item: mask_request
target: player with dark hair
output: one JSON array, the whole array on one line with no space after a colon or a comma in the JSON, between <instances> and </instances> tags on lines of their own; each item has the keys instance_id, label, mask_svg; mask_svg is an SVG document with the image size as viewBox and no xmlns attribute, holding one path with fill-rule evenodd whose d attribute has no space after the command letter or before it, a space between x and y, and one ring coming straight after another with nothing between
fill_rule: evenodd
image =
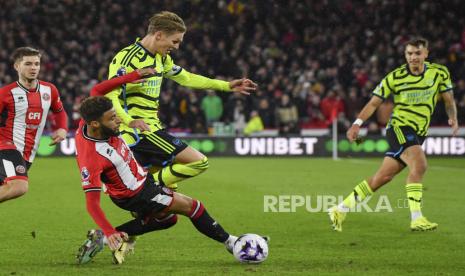
<instances>
[{"instance_id":1,"label":"player with dark hair","mask_svg":"<svg viewBox=\"0 0 465 276\"><path fill-rule=\"evenodd\" d=\"M119 128L121 121L117 115L112 103L107 97L89 97L81 104L80 111L83 119L76 133L76 145L77 159L81 174L83 188L86 195L87 210L101 230L91 230L88 234L88 239L81 247L77 256L78 263L87 263L107 244L113 252L114 262L118 264L122 263L130 245L129 236L136 236L149 232L169 228L177 222L177 213L188 217L199 232L219 242L224 243L228 251L232 252L232 247L237 237L229 234L209 215L201 202L184 195L175 192L154 180L153 176L144 169L136 160L132 151L120 135ZM111 199L118 207L137 214L137 218L114 228L106 218L100 206L100 196L103 184ZM136 81L142 76L150 75L150 68L144 68L99 84L92 90L91 95L101 94L125 83Z\"/></svg>"},{"instance_id":2,"label":"player with dark hair","mask_svg":"<svg viewBox=\"0 0 465 276\"><path fill-rule=\"evenodd\" d=\"M57 128L52 135L52 144L56 144L65 139L67 132L67 116L65 112L57 89L53 84L38 80L41 54L38 50L30 47L22 47L15 50L12 56L14 67L18 74L18 80L1 88L0 91L0 202L19 197L25 194L28 190L28 171L35 157L39 143L46 121L49 110L53 112Z\"/></svg>"},{"instance_id":3,"label":"player with dark hair","mask_svg":"<svg viewBox=\"0 0 465 276\"><path fill-rule=\"evenodd\" d=\"M152 166L155 179L173 189L178 188L176 183L204 172L209 166L207 157L181 140L169 134L163 127L158 117L160 91L163 78L168 78L183 86L195 89L208 89L237 92L247 95L256 89L257 85L249 79L237 79L229 82L216 79L212 79L191 73L175 64L170 56L170 52L179 48L186 31L186 27L183 20L177 15L171 12L164 11L156 14L150 18L147 33L142 39L123 49L112 59L109 68L109 78L113 78L124 72L129 73L139 68L154 67L157 72L143 83L128 84L111 92L107 95L112 100L117 114L122 119L121 131L123 138L131 147L138 161L144 166Z\"/></svg>"},{"instance_id":4,"label":"player with dark hair","mask_svg":"<svg viewBox=\"0 0 465 276\"><path fill-rule=\"evenodd\" d=\"M371 195L378 189L389 182L407 166L409 170L406 183L406 191L411 213L411 220L410 227L412 231L424 231L437 229L438 224L428 221L423 215L421 211L423 184L423 179L427 166L427 160L421 146L425 139L438 98L443 98L449 123L455 136L458 130L457 111L453 95L451 78L448 69L442 65L425 61L428 55L428 40L421 38L415 38L406 43L404 52L407 63L390 72L373 91L373 97L364 107L347 133L347 138L351 141L356 141L362 123L370 117L383 101L392 95L394 103L394 108L386 132L387 139L390 147L378 171L371 177L358 184L353 191L343 202L329 210L329 214L334 230L342 232L342 223L345 219L347 212L359 202Z\"/></svg>"}]
</instances>

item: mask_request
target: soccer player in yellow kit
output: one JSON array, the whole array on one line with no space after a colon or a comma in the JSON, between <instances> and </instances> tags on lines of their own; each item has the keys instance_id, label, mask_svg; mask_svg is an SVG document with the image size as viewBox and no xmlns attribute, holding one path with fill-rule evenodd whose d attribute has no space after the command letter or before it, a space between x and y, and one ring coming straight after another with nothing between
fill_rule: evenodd
<instances>
[{"instance_id":1,"label":"soccer player in yellow kit","mask_svg":"<svg viewBox=\"0 0 465 276\"><path fill-rule=\"evenodd\" d=\"M118 52L111 62L109 69L109 78L113 78L122 73L129 73L139 68L152 67L156 69L156 74L145 79L145 82L131 83L106 95L111 99L118 115L123 123L120 129L124 140L129 144L137 159L143 166L151 166L159 171L152 170L155 180L173 189L177 188L177 182L197 175L205 171L209 166L207 157L195 149L189 146L179 139L171 135L164 129L157 115L159 104L160 90L163 78L168 78L183 86L195 89L208 89L237 92L248 95L258 87L253 81L245 78L233 80L229 82L205 77L191 73L175 64L170 56L170 52L179 48L186 30L183 20L176 14L165 11L155 14L150 18L146 36Z\"/></svg>"},{"instance_id":2,"label":"soccer player in yellow kit","mask_svg":"<svg viewBox=\"0 0 465 276\"><path fill-rule=\"evenodd\" d=\"M355 186L354 191L342 202L328 211L334 231L342 231L342 223L345 219L348 211L382 186L386 184L406 167L409 168L406 184L406 190L411 216L410 227L412 231L425 231L437 229L438 224L427 220L421 212L421 207L423 186L422 182L427 166L426 156L421 146L426 137L432 115L439 96L443 99L448 117L448 122L455 136L458 130L457 111L452 90L452 83L448 69L442 65L425 61L428 55L428 41L422 38L415 38L406 43L405 50L405 56L407 63L390 72L381 82L373 92L373 97L364 107L347 133L347 138L352 142L356 140L362 123L369 118L385 99L392 95L394 103L394 108L386 132L386 137L390 146L380 167L375 174Z\"/></svg>"}]
</instances>

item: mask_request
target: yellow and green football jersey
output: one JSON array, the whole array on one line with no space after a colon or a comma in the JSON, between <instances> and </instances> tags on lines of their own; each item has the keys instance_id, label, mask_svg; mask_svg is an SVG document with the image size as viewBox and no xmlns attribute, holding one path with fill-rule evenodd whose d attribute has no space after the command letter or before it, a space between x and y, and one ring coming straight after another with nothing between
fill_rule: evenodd
<instances>
[{"instance_id":1,"label":"yellow and green football jersey","mask_svg":"<svg viewBox=\"0 0 465 276\"><path fill-rule=\"evenodd\" d=\"M414 75L409 71L407 63L390 72L373 91L373 95L386 99L392 94L394 104L394 108L389 122L386 128L395 127L408 126L413 128L418 135L425 136L428 130L432 114L436 105L439 94L452 90L452 84L449 71L445 66L433 63L425 62L425 69L423 73L419 75Z\"/></svg>"},{"instance_id":2,"label":"yellow and green football jersey","mask_svg":"<svg viewBox=\"0 0 465 276\"><path fill-rule=\"evenodd\" d=\"M152 132L156 131L162 128L162 124L158 118L159 100L162 82L163 78L169 78L184 86L196 89L211 89L225 91L230 91L229 83L225 81L212 79L191 73L179 66L175 65L172 59L169 55L163 56L159 54L153 54L143 47L137 40L135 43L119 51L112 60L109 66L109 79L117 76L119 70L123 68L126 73L129 73L140 68L149 67L155 68L157 73L153 76L146 79L146 82L133 84L133 83L126 84L124 96L121 88L112 91L106 95L112 100L114 106L118 116L122 119L123 123L120 128L122 134L125 141L129 144L133 144L136 139L135 130L127 126L133 119L143 119L150 127Z\"/></svg>"}]
</instances>

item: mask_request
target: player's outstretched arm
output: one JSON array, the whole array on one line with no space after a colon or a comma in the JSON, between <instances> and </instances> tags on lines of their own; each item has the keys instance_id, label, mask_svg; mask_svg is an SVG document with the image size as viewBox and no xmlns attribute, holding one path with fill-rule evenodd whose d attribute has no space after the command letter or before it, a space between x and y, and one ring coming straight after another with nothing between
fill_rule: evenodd
<instances>
[{"instance_id":1,"label":"player's outstretched arm","mask_svg":"<svg viewBox=\"0 0 465 276\"><path fill-rule=\"evenodd\" d=\"M445 106L445 109L449 119L448 118L448 123L451 127L452 128L453 136L457 135L459 129L457 117L457 110L455 101L452 90L447 91L441 94L443 98Z\"/></svg>"},{"instance_id":2,"label":"player's outstretched arm","mask_svg":"<svg viewBox=\"0 0 465 276\"><path fill-rule=\"evenodd\" d=\"M209 78L199 75L191 73L184 69L177 74L173 75L168 75L167 77L175 81L180 85L195 89L209 89L221 91L229 91L241 93L247 95L256 90L257 84L247 78L237 79L229 82L217 79L213 79Z\"/></svg>"},{"instance_id":3,"label":"player's outstretched arm","mask_svg":"<svg viewBox=\"0 0 465 276\"><path fill-rule=\"evenodd\" d=\"M119 232L115 229L113 227L107 219L103 211L100 206L100 197L101 191L92 191L90 192L86 192L86 206L89 213L97 225L101 228L108 240L108 245L111 250L115 250L119 248L120 244L123 240L127 240L128 236L125 232Z\"/></svg>"},{"instance_id":4,"label":"player's outstretched arm","mask_svg":"<svg viewBox=\"0 0 465 276\"><path fill-rule=\"evenodd\" d=\"M86 197L86 207L88 212L95 222L102 230L107 236L112 234L116 231L109 221L107 219L100 205L100 200L101 192L99 191L89 191L85 193Z\"/></svg>"},{"instance_id":5,"label":"player's outstretched arm","mask_svg":"<svg viewBox=\"0 0 465 276\"><path fill-rule=\"evenodd\" d=\"M124 111L119 102L119 91L115 90L118 87L124 84L132 82L137 82L156 73L156 69L148 67L144 68L138 69L128 74L121 76L108 80L99 83L92 88L90 95L93 96L100 96L104 95L111 99L116 112L118 116L122 119L123 123L133 128L137 128L143 131L150 131L150 127L141 119L134 119Z\"/></svg>"},{"instance_id":6,"label":"player's outstretched arm","mask_svg":"<svg viewBox=\"0 0 465 276\"><path fill-rule=\"evenodd\" d=\"M90 95L93 96L102 96L110 92L120 86L124 84L141 80L146 77L147 77L156 73L155 68L144 68L136 70L128 74L124 75L111 79L103 81L95 85L91 90Z\"/></svg>"},{"instance_id":7,"label":"player's outstretched arm","mask_svg":"<svg viewBox=\"0 0 465 276\"><path fill-rule=\"evenodd\" d=\"M373 96L370 100L364 107L358 115L356 120L349 129L346 134L348 140L351 142L355 141L358 137L361 125L370 117L381 104L383 101L383 99L377 96Z\"/></svg>"}]
</instances>

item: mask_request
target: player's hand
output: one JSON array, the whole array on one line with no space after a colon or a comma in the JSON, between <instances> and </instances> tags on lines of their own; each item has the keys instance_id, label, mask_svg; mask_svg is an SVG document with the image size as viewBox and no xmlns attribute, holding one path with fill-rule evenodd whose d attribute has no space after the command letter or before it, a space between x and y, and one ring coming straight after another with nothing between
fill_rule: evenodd
<instances>
[{"instance_id":1,"label":"player's hand","mask_svg":"<svg viewBox=\"0 0 465 276\"><path fill-rule=\"evenodd\" d=\"M452 135L455 136L457 135L459 129L458 122L458 121L454 119L450 119L449 118L448 123L451 127L452 129L452 133L453 131Z\"/></svg>"},{"instance_id":2,"label":"player's hand","mask_svg":"<svg viewBox=\"0 0 465 276\"><path fill-rule=\"evenodd\" d=\"M146 68L141 68L136 70L141 77L139 80L136 80L130 83L142 83L146 82L146 78L150 77L156 74L157 72L155 68L149 67L144 67Z\"/></svg>"},{"instance_id":3,"label":"player's hand","mask_svg":"<svg viewBox=\"0 0 465 276\"><path fill-rule=\"evenodd\" d=\"M52 142L48 145L50 146L55 145L62 141L66 138L67 134L67 131L64 129L61 128L52 133L51 139L52 137Z\"/></svg>"},{"instance_id":4,"label":"player's hand","mask_svg":"<svg viewBox=\"0 0 465 276\"><path fill-rule=\"evenodd\" d=\"M240 79L238 79L230 81L229 84L230 87L233 92L237 92L246 95L250 95L250 92L252 92L256 90L257 88L257 84L252 81L252 80L244 78Z\"/></svg>"},{"instance_id":5,"label":"player's hand","mask_svg":"<svg viewBox=\"0 0 465 276\"><path fill-rule=\"evenodd\" d=\"M148 124L146 123L141 119L135 119L131 121L128 126L132 128L136 128L142 131L151 131L151 130Z\"/></svg>"},{"instance_id":6,"label":"player's hand","mask_svg":"<svg viewBox=\"0 0 465 276\"><path fill-rule=\"evenodd\" d=\"M107 237L108 243L109 248L113 251L117 250L120 247L121 243L128 240L128 236L127 233L123 232L117 232Z\"/></svg>"},{"instance_id":7,"label":"player's hand","mask_svg":"<svg viewBox=\"0 0 465 276\"><path fill-rule=\"evenodd\" d=\"M347 138L350 142L354 142L358 137L360 129L360 126L353 124L348 130L346 134Z\"/></svg>"}]
</instances>

